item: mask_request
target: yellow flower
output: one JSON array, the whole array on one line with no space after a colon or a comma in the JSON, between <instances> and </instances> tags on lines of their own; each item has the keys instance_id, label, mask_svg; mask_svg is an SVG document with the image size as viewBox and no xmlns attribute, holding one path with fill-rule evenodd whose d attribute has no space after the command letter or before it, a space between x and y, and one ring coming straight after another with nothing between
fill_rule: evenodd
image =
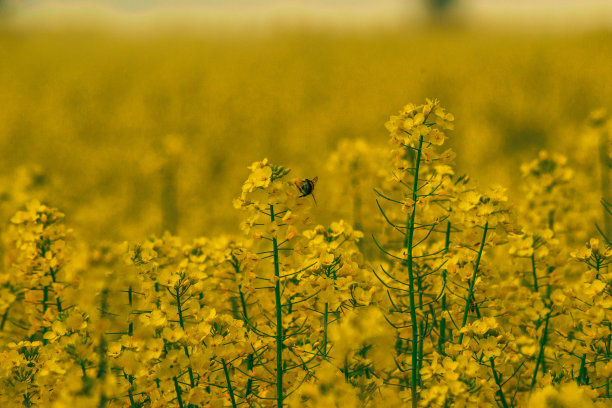
<instances>
[{"instance_id":1,"label":"yellow flower","mask_svg":"<svg viewBox=\"0 0 612 408\"><path fill-rule=\"evenodd\" d=\"M107 350L107 355L111 357L118 357L121 353L122 349L122 345L121 342L113 342L108 345Z\"/></svg>"},{"instance_id":2,"label":"yellow flower","mask_svg":"<svg viewBox=\"0 0 612 408\"><path fill-rule=\"evenodd\" d=\"M445 140L445 136L444 133L439 130L435 128L430 132L430 133L428 141L435 145L439 146L443 145Z\"/></svg>"},{"instance_id":3,"label":"yellow flower","mask_svg":"<svg viewBox=\"0 0 612 408\"><path fill-rule=\"evenodd\" d=\"M585 408L595 408L592 397L585 387L580 387L574 382L569 382L562 385L557 389L550 385L535 391L529 400L526 408L572 408L576 407Z\"/></svg>"},{"instance_id":4,"label":"yellow flower","mask_svg":"<svg viewBox=\"0 0 612 408\"><path fill-rule=\"evenodd\" d=\"M44 336L44 338L53 342L54 341L59 337L63 336L67 333L67 329L65 324L63 322L59 321L55 321L51 326L51 331L46 332Z\"/></svg>"},{"instance_id":5,"label":"yellow flower","mask_svg":"<svg viewBox=\"0 0 612 408\"><path fill-rule=\"evenodd\" d=\"M71 315L66 318L65 323L66 326L69 330L74 331L78 331L86 328L87 327L87 323L84 317L81 313L72 313Z\"/></svg>"},{"instance_id":6,"label":"yellow flower","mask_svg":"<svg viewBox=\"0 0 612 408\"><path fill-rule=\"evenodd\" d=\"M490 336L480 341L481 350L485 357L486 358L496 357L501 355L501 347L498 343L497 339L493 336Z\"/></svg>"},{"instance_id":7,"label":"yellow flower","mask_svg":"<svg viewBox=\"0 0 612 408\"><path fill-rule=\"evenodd\" d=\"M151 313L149 317L149 321L152 326L156 328L160 328L166 325L167 321L167 319L165 315L161 310L157 309L152 312Z\"/></svg>"},{"instance_id":8,"label":"yellow flower","mask_svg":"<svg viewBox=\"0 0 612 408\"><path fill-rule=\"evenodd\" d=\"M165 327L162 332L162 337L168 341L169 342L173 343L177 342L183 338L185 333L184 332L180 327L175 327L177 328L172 329L169 327Z\"/></svg>"},{"instance_id":9,"label":"yellow flower","mask_svg":"<svg viewBox=\"0 0 612 408\"><path fill-rule=\"evenodd\" d=\"M258 162L254 162L249 168L251 171L251 173L245 182L242 188L242 192L252 192L258 188L267 188L270 184L272 180L272 168L268 164L267 159L262 160L264 161Z\"/></svg>"}]
</instances>

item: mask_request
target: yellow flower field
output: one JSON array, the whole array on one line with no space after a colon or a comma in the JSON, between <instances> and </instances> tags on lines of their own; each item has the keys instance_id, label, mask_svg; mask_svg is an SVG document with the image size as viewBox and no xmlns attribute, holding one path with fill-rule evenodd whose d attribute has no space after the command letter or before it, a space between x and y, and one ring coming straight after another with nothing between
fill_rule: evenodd
<instances>
[{"instance_id":1,"label":"yellow flower field","mask_svg":"<svg viewBox=\"0 0 612 408\"><path fill-rule=\"evenodd\" d=\"M610 34L481 34L467 30L388 30L373 34L288 30L220 39L185 32L126 38L96 31L24 30L0 29L0 75L0 141L4 155L0 192L2 268L0 272L0 405L10 407L527 407L611 407L612 347L612 201L610 183L612 144Z\"/></svg>"}]
</instances>

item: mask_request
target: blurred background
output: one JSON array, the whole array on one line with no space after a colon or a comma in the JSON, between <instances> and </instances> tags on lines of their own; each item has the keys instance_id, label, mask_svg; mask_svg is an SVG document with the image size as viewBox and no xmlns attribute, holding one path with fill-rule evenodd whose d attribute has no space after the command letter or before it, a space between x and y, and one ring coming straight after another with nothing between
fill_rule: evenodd
<instances>
[{"instance_id":1,"label":"blurred background","mask_svg":"<svg viewBox=\"0 0 612 408\"><path fill-rule=\"evenodd\" d=\"M264 157L293 169L293 177L319 178L316 212L321 220L344 216L326 197L346 181L327 164L342 139L363 139L373 146L387 146L386 120L408 102L423 103L426 97L437 98L456 118L456 129L448 143L457 153L457 173L468 173L482 185L504 184L518 200L519 164L535 157L542 148L568 155L575 167L597 154L585 133L588 114L601 107L612 108L612 6L607 1L531 0L129 0L84 1L0 0L0 174L5 201L27 193L62 209L71 225L86 239L140 239L167 229L188 236L238 231L239 214L231 205L249 171L245 167Z\"/></svg>"}]
</instances>

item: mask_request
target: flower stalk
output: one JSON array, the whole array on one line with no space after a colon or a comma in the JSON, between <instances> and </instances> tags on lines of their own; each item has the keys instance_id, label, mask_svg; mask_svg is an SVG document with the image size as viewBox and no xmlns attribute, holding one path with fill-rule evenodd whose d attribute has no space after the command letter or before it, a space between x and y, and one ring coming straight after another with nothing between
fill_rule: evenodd
<instances>
[{"instance_id":1,"label":"flower stalk","mask_svg":"<svg viewBox=\"0 0 612 408\"><path fill-rule=\"evenodd\" d=\"M481 259L485 244L488 227L488 222L486 222L484 228L482 238L474 266L473 273L469 285L468 294L466 300L461 327L462 329L466 325L470 309L470 305L474 295L474 288ZM459 344L461 344L464 337L464 333L462 332L459 337Z\"/></svg>"},{"instance_id":2,"label":"flower stalk","mask_svg":"<svg viewBox=\"0 0 612 408\"><path fill-rule=\"evenodd\" d=\"M411 382L412 404L413 408L417 408L419 399L418 392L418 366L419 334L417 317L416 313L415 292L413 252L413 243L415 227L415 219L418 196L418 187L419 173L423 141L423 137L421 135L416 153L412 193L412 199L413 205L408 217L407 226L408 228L405 237L404 245L407 255L407 264L410 310L410 316L412 328L411 355L412 359L411 368Z\"/></svg>"},{"instance_id":3,"label":"flower stalk","mask_svg":"<svg viewBox=\"0 0 612 408\"><path fill-rule=\"evenodd\" d=\"M282 358L284 337L282 322L282 309L281 288L280 275L279 252L277 237L272 237L273 249L273 256L275 280L275 299L276 321L276 377L277 407L282 408L284 399L283 388L283 362ZM270 219L272 223L275 221L274 205L270 205Z\"/></svg>"}]
</instances>

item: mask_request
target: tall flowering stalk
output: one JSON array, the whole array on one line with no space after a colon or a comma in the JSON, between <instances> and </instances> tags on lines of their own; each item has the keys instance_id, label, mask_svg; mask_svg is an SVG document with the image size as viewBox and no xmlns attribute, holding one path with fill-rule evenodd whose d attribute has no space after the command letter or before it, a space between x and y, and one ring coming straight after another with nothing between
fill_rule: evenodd
<instances>
[{"instance_id":1,"label":"tall flowering stalk","mask_svg":"<svg viewBox=\"0 0 612 408\"><path fill-rule=\"evenodd\" d=\"M362 266L363 260L357 244L363 235L344 221L333 222L328 229L320 224L309 230L311 201L309 197L303 197L294 180L286 180L288 169L270 164L265 160L251 165L251 173L244 185L241 197L234 203L248 214L241 227L259 243L258 263L239 261L237 256L232 262L237 271L250 266L251 279L241 279L238 289L243 318L252 337L256 338L250 364L254 373L251 389L254 397L264 402L270 398L265 395L270 385L274 385L276 407L282 407L289 396L295 396L288 404L312 402L317 398L301 391L301 385L316 382L315 369L326 359L348 378L358 374L329 352L334 350L330 335L332 325L342 318L347 310L369 304L372 294ZM242 258L246 260L253 257L243 254ZM268 367L269 362L274 362L275 368Z\"/></svg>"},{"instance_id":2,"label":"tall flowering stalk","mask_svg":"<svg viewBox=\"0 0 612 408\"><path fill-rule=\"evenodd\" d=\"M271 244L269 249L263 249L257 254L263 260L270 259L273 272L262 270L257 278L267 286L252 286L257 292L273 290L273 298L253 293L260 311L259 320L254 316L247 320L247 326L257 335L263 338L266 343L268 339L274 339L274 347L255 352L258 365L269 373L274 372L275 398L277 407L283 408L289 378L298 379L298 384L306 380L309 375L308 362L316 358L318 354L303 357L303 350L298 350L294 347L297 339L303 338L307 332L307 316L299 316L295 310L298 298L301 302L316 294L308 293L309 287L300 283L298 277L313 265L304 265L299 257L292 256L295 247L302 245L299 241L300 230L309 221L308 210L310 205L306 197L300 197L300 193L296 186L285 178L290 171L282 167L269 164L267 160L255 163L250 167L251 173L243 186L241 197L235 201L235 206L242 209L248 214L242 225L243 229L255 239ZM270 370L265 362L269 359L275 361L275 368ZM272 310L274 317L267 317ZM268 398L260 394L260 398ZM264 379L264 383L271 381Z\"/></svg>"},{"instance_id":3,"label":"tall flowering stalk","mask_svg":"<svg viewBox=\"0 0 612 408\"><path fill-rule=\"evenodd\" d=\"M7 249L10 260L9 266L11 273L8 277L13 281L14 295L21 299L22 309L22 317L26 319L19 324L15 322L12 326L17 327L24 325L28 327L27 334L42 341L42 335L48 331L51 324L56 317L65 310L67 305L62 300L61 294L66 284L60 277L68 260L68 250L67 246L71 233L61 222L64 215L57 210L46 206L37 201L28 203L25 210L18 212L11 220L10 236L14 243L13 247ZM12 321L7 309L6 315L2 319L4 324Z\"/></svg>"},{"instance_id":4,"label":"tall flowering stalk","mask_svg":"<svg viewBox=\"0 0 612 408\"><path fill-rule=\"evenodd\" d=\"M428 101L422 106L408 105L387 123L394 148L394 165L391 177L397 185L388 192L375 190L379 198L378 206L391 232L400 235L400 241L388 240L384 246L375 236L374 241L391 262L375 273L385 288L388 296L388 321L399 332L396 347L398 372L390 374L399 386L409 387L410 393L403 396L415 407L441 401L469 401L475 389L469 375L477 368L464 356L473 347L463 339L474 321L483 318L479 307L487 300L478 294L490 271L484 267L485 249L503 242L503 236L510 223L506 197L502 189L494 188L484 193L475 188L466 176L456 177L449 163L455 158L451 150L437 151L446 139L444 131L452 129L453 117L442 109L437 101ZM493 355L487 355L477 346L473 351L478 357L477 361L488 366L491 385L501 402L504 398L501 377ZM442 383L439 376L440 364L447 369L447 379ZM488 337L487 327L482 334ZM391 204L382 205L381 200Z\"/></svg>"},{"instance_id":5,"label":"tall flowering stalk","mask_svg":"<svg viewBox=\"0 0 612 408\"><path fill-rule=\"evenodd\" d=\"M412 407L417 407L419 402L419 371L422 364L422 353L424 339L431 330L431 322L436 318L432 315L429 321L425 317L428 313L423 302L423 296L431 296L430 287L424 280L427 275L431 275L440 270L440 263L425 274L426 263L435 263L442 251L438 248L427 247L427 241L430 236L440 232L439 226L448 216L448 211L440 203L446 199L441 188L448 173L447 165L455 156L449 149L442 153L436 152L436 148L444 143L446 137L443 131L452 129L453 116L445 112L437 100L428 100L426 104L417 106L411 104L404 107L398 115L391 117L386 126L390 133L393 146L393 167L392 176L397 184L396 192L400 196L392 198L385 194L376 190L380 198L397 205L405 215L405 221L399 221L397 215L387 212L379 202L379 208L390 227L402 236L402 246L398 252L378 246L398 266L404 265L407 277L399 279L397 270L388 272L381 266L384 276L381 280L388 290L392 311L402 313L407 309L393 299L392 293L399 297L408 297L408 311L410 318L406 327L410 327L410 381ZM396 327L403 326L398 321Z\"/></svg>"},{"instance_id":6,"label":"tall flowering stalk","mask_svg":"<svg viewBox=\"0 0 612 408\"><path fill-rule=\"evenodd\" d=\"M243 322L232 317L228 292L222 290L223 268L219 266L225 261L224 245L214 245L206 239L199 238L186 245L177 238L166 233L162 238L153 238L133 247L127 254L127 263L136 266L138 281L126 290L132 318L126 331L108 345L108 353L114 371L122 373L127 381L123 395L128 406L132 407L150 403L155 406L172 403L179 407L195 407L226 402L236 404L246 396L237 392L247 380L239 370L248 351ZM225 296L210 296L217 291Z\"/></svg>"}]
</instances>

